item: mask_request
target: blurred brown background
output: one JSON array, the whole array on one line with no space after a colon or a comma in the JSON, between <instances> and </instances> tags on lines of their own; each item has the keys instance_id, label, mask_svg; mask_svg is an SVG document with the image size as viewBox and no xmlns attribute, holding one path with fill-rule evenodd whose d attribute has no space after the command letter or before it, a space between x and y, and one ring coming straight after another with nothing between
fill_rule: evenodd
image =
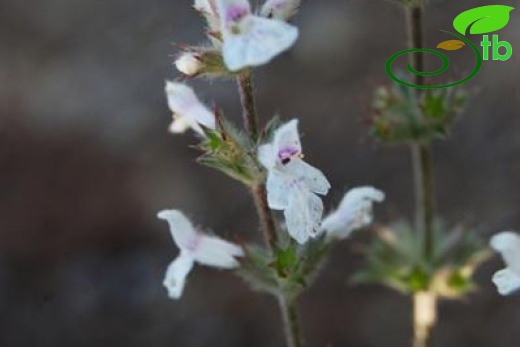
<instances>
[{"instance_id":1,"label":"blurred brown background","mask_svg":"<svg viewBox=\"0 0 520 347\"><path fill-rule=\"evenodd\" d=\"M269 296L252 293L242 281L228 274L197 266L192 272L182 301L169 300L161 283L166 266L177 255L166 225L154 216L162 208L180 208L200 224L228 237L239 235L249 241L260 241L253 208L246 189L223 175L194 163L198 152L188 147L196 142L192 134L174 137L166 132L170 119L163 92L164 80L176 76L170 55L177 53L172 43L203 42L202 20L190 7L191 1L167 0L1 0L0 5L0 347L114 347L283 346L277 306ZM365 120L371 93L377 85L391 83L383 68L388 56L406 47L403 11L388 0L307 0L295 22L302 34L293 50L257 72L258 104L264 121L277 112L286 118L300 117L307 161L325 171L334 188L326 199L327 206L334 206L348 187L371 183L387 192L387 201L377 209L377 220L385 223L413 213L409 153L406 148L382 148L367 136ZM449 141L437 143L435 148L439 211L451 224L463 219L477 224L484 237L505 229L520 230L520 53L520 13L517 9L499 38L514 45L513 57L507 62L485 62L479 75L465 85L475 95ZM359 237L337 246L324 273L300 301L309 346L406 347L411 333L409 300L380 286L348 286L346 279L364 260L355 252ZM437 337L438 347L514 347L520 344L520 295L499 298L489 280L492 272L503 266L497 257L479 270L477 277L482 289L464 302L442 302ZM474 0L461 2L443 1L431 2L426 13L428 48L447 38L438 29L451 29L451 20L463 10L490 3ZM207 102L217 102L234 121L240 122L237 96L233 83L192 83ZM462 53L450 69L452 76L464 75L474 62ZM502 0L502 4L516 5L516 1Z\"/></svg>"}]
</instances>

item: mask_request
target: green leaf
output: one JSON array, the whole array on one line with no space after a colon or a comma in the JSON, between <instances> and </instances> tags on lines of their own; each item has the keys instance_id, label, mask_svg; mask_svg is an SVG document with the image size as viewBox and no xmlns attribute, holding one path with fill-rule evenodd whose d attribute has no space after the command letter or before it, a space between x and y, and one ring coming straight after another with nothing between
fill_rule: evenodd
<instances>
[{"instance_id":1,"label":"green leaf","mask_svg":"<svg viewBox=\"0 0 520 347\"><path fill-rule=\"evenodd\" d=\"M465 35L468 28L470 28L470 34L484 34L496 31L506 26L509 21L510 13L514 8L509 6L501 5L488 5L485 6L474 8L461 13L453 20L453 25L456 30L463 35Z\"/></svg>"}]
</instances>

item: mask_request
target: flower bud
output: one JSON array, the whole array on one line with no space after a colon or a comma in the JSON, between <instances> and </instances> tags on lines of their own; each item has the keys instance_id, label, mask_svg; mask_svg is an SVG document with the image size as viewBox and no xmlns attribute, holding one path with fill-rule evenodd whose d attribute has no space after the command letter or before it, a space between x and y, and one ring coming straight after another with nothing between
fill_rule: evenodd
<instances>
[{"instance_id":1,"label":"flower bud","mask_svg":"<svg viewBox=\"0 0 520 347\"><path fill-rule=\"evenodd\" d=\"M180 55L175 62L176 68L182 73L188 76L193 76L201 72L202 68L202 64L199 56L191 52L185 52Z\"/></svg>"},{"instance_id":2,"label":"flower bud","mask_svg":"<svg viewBox=\"0 0 520 347\"><path fill-rule=\"evenodd\" d=\"M206 19L207 23L208 30L211 32L218 32L220 29L220 22L219 17L217 13L216 6L214 0L195 0L193 7Z\"/></svg>"},{"instance_id":3,"label":"flower bud","mask_svg":"<svg viewBox=\"0 0 520 347\"><path fill-rule=\"evenodd\" d=\"M260 12L261 15L267 18L271 18L279 20L286 21L292 17L297 11L300 5L300 0L267 0L263 5Z\"/></svg>"}]
</instances>

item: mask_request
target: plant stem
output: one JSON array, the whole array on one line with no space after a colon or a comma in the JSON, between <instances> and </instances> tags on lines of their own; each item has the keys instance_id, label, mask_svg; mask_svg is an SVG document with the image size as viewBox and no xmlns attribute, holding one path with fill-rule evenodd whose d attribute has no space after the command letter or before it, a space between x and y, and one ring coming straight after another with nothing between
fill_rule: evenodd
<instances>
[{"instance_id":1,"label":"plant stem","mask_svg":"<svg viewBox=\"0 0 520 347\"><path fill-rule=\"evenodd\" d=\"M237 82L242 109L244 125L252 142L256 143L258 140L258 133L259 123L255 105L254 90L251 73L248 71L237 76ZM268 206L267 199L267 194L265 184L261 183L252 187L251 189L257 212L258 217L260 220L264 237L268 247L272 250L276 246L277 237L275 223L271 211Z\"/></svg>"},{"instance_id":2,"label":"plant stem","mask_svg":"<svg viewBox=\"0 0 520 347\"><path fill-rule=\"evenodd\" d=\"M416 222L417 228L421 234L422 238L423 253L426 260L431 260L433 251L433 231L434 211L433 154L430 144L425 144L421 143L411 145L415 189L416 201Z\"/></svg>"},{"instance_id":3,"label":"plant stem","mask_svg":"<svg viewBox=\"0 0 520 347\"><path fill-rule=\"evenodd\" d=\"M408 38L408 44L410 49L417 48L423 48L424 42L423 13L423 8L422 3L418 5L410 6L406 6L406 15ZM422 52L411 52L412 65L416 71L424 71L424 58ZM422 85L424 80L424 76L418 75L414 75L415 79L414 84Z\"/></svg>"},{"instance_id":4,"label":"plant stem","mask_svg":"<svg viewBox=\"0 0 520 347\"><path fill-rule=\"evenodd\" d=\"M435 294L428 292L418 292L413 294L413 306L414 336L413 347L429 347L433 345L432 340L432 331L436 321L437 301Z\"/></svg>"},{"instance_id":5,"label":"plant stem","mask_svg":"<svg viewBox=\"0 0 520 347\"><path fill-rule=\"evenodd\" d=\"M297 307L296 303L294 299L290 299L284 296L285 295L280 295L278 299L279 299L279 304L281 311L284 324L284 330L286 338L286 342L288 347L303 347L304 345L300 328Z\"/></svg>"},{"instance_id":6,"label":"plant stem","mask_svg":"<svg viewBox=\"0 0 520 347\"><path fill-rule=\"evenodd\" d=\"M416 221L417 227L422 236L423 246L423 251L426 259L431 260L433 249L433 233L434 211L435 206L433 164L433 155L430 142L425 143L418 143L412 144L412 154L416 200ZM407 25L410 48L423 48L424 42L423 6L420 4L415 6L407 8ZM412 61L416 70L420 71L424 71L424 58L422 52L414 52L412 55ZM424 81L423 76L414 74L415 78L414 84L422 85ZM418 94L421 91L416 90Z\"/></svg>"},{"instance_id":7,"label":"plant stem","mask_svg":"<svg viewBox=\"0 0 520 347\"><path fill-rule=\"evenodd\" d=\"M254 90L251 73L248 71L238 75L237 81L242 108L244 125L251 139L255 143L258 141L259 129L259 123L255 105ZM289 298L281 292L278 297L278 301L282 316L284 331L287 347L302 347L304 346L300 328L296 302L294 298ZM276 228L272 214L267 202L267 194L265 184L261 183L252 187L252 193L256 207L258 216L260 220L265 241L269 249L273 251L276 245L277 237Z\"/></svg>"},{"instance_id":8,"label":"plant stem","mask_svg":"<svg viewBox=\"0 0 520 347\"><path fill-rule=\"evenodd\" d=\"M249 135L255 143L258 139L258 135L259 121L257 115L255 102L254 95L254 89L253 85L251 72L247 71L247 72L242 73L237 76L237 83L239 88L239 92L242 108L244 125Z\"/></svg>"},{"instance_id":9,"label":"plant stem","mask_svg":"<svg viewBox=\"0 0 520 347\"><path fill-rule=\"evenodd\" d=\"M433 227L435 206L433 164L433 154L430 142L424 143L415 143L411 145L415 191L416 219L416 226L421 235L423 253L426 260L430 263L433 253ZM426 291L413 294L414 330L413 347L432 347L432 331L435 325L437 311L437 297L431 292ZM416 5L407 8L407 27L409 43L409 48L424 48L423 6L421 2ZM419 71L425 71L424 57L421 52L413 52L412 57L413 68ZM414 75L415 79L414 83L418 85L424 85L424 78L420 75ZM419 99L421 91L416 90Z\"/></svg>"},{"instance_id":10,"label":"plant stem","mask_svg":"<svg viewBox=\"0 0 520 347\"><path fill-rule=\"evenodd\" d=\"M276 244L277 239L275 225L273 217L267 203L267 197L265 185L263 184L258 184L252 187L252 192L258 216L261 222L264 239L270 250L273 250Z\"/></svg>"}]
</instances>

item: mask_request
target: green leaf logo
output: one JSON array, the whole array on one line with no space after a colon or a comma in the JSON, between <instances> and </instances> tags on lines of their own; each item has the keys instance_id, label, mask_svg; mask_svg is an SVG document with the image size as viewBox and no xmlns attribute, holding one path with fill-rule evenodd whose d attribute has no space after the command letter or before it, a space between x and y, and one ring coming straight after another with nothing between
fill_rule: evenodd
<instances>
[{"instance_id":1,"label":"green leaf logo","mask_svg":"<svg viewBox=\"0 0 520 347\"><path fill-rule=\"evenodd\" d=\"M437 48L440 48L446 50L457 50L464 47L465 45L466 44L462 41L458 40L449 40L442 42L437 45Z\"/></svg>"},{"instance_id":2,"label":"green leaf logo","mask_svg":"<svg viewBox=\"0 0 520 347\"><path fill-rule=\"evenodd\" d=\"M509 6L501 5L489 5L468 10L458 15L453 21L453 25L456 30L463 35L465 35L468 28L470 28L470 34L484 34L496 31L506 26L510 18L510 13L514 8Z\"/></svg>"}]
</instances>

